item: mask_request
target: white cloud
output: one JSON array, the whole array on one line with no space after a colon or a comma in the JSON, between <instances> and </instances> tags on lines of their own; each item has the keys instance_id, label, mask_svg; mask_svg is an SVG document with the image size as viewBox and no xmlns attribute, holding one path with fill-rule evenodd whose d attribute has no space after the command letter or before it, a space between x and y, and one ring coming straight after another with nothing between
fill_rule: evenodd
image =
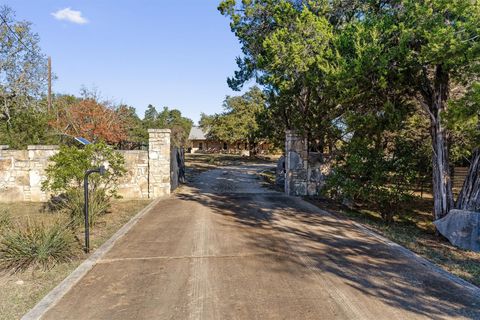
<instances>
[{"instance_id":1,"label":"white cloud","mask_svg":"<svg viewBox=\"0 0 480 320\"><path fill-rule=\"evenodd\" d=\"M65 20L73 23L80 24L84 24L88 23L88 20L84 17L82 15L81 11L73 10L70 8L64 8L50 14L55 17L54 18L58 20Z\"/></svg>"}]
</instances>

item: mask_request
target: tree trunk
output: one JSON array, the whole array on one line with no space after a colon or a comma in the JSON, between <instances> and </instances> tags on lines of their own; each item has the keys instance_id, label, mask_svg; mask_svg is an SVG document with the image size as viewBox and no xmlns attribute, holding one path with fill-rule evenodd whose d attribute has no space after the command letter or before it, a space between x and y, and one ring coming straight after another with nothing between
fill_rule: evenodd
<instances>
[{"instance_id":1,"label":"tree trunk","mask_svg":"<svg viewBox=\"0 0 480 320\"><path fill-rule=\"evenodd\" d=\"M446 130L442 124L442 116L446 108L446 103L449 92L449 79L448 74L444 72L442 65L436 66L434 82L430 92L429 103L429 110L431 121L431 132L433 153L432 158L433 193L434 203L434 216L435 220L439 219L445 216L454 205L451 176L449 164L448 145L448 138Z\"/></svg>"},{"instance_id":2,"label":"tree trunk","mask_svg":"<svg viewBox=\"0 0 480 320\"><path fill-rule=\"evenodd\" d=\"M445 216L453 206L454 203L453 198L452 184L449 163L447 140L444 127L443 129L439 116L438 120L433 123L431 129L433 153L432 160L433 189L434 207L434 216L435 220L439 219Z\"/></svg>"},{"instance_id":3,"label":"tree trunk","mask_svg":"<svg viewBox=\"0 0 480 320\"><path fill-rule=\"evenodd\" d=\"M463 185L456 204L457 209L473 211L480 211L480 149L476 149L474 152L471 163L469 167L468 173Z\"/></svg>"}]
</instances>

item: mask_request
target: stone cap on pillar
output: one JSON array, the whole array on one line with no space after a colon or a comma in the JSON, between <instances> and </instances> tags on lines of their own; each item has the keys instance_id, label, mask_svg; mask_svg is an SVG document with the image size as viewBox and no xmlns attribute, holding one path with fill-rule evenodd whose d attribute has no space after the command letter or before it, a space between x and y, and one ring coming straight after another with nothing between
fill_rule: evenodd
<instances>
[{"instance_id":1,"label":"stone cap on pillar","mask_svg":"<svg viewBox=\"0 0 480 320\"><path fill-rule=\"evenodd\" d=\"M169 129L148 129L148 133L171 133L171 130Z\"/></svg>"}]
</instances>

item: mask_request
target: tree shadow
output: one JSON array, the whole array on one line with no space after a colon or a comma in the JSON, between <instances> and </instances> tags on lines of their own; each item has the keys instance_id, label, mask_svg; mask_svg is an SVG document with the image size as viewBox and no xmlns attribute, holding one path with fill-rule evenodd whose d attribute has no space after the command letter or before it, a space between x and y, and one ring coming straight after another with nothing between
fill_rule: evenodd
<instances>
[{"instance_id":1,"label":"tree shadow","mask_svg":"<svg viewBox=\"0 0 480 320\"><path fill-rule=\"evenodd\" d=\"M263 193L205 193L203 186L193 183L187 191L178 193L177 198L198 203L210 208L213 213L222 217L218 222L227 226L241 229L246 245L262 252L278 255L292 263L298 264L298 268L283 268L277 264L271 266L276 271L303 274L312 270L326 279L341 280L341 284L349 287L349 292L354 292L362 302L362 297L372 297L396 309L403 310L434 319L441 319L462 316L480 320L480 297L459 284L450 280L399 250L364 232L347 219L331 216L296 199L277 192Z\"/></svg>"}]
</instances>

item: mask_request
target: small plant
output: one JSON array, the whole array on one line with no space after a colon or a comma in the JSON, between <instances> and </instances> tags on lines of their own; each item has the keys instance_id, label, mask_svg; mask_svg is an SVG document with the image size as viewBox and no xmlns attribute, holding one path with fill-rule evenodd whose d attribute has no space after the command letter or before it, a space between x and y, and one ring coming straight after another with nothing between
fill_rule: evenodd
<instances>
[{"instance_id":1,"label":"small plant","mask_svg":"<svg viewBox=\"0 0 480 320\"><path fill-rule=\"evenodd\" d=\"M11 217L9 213L6 209L2 209L4 210L0 210L0 230L2 230L10 226L11 222Z\"/></svg>"},{"instance_id":2,"label":"small plant","mask_svg":"<svg viewBox=\"0 0 480 320\"><path fill-rule=\"evenodd\" d=\"M74 228L79 226L83 226L84 216L84 197L82 189L73 189L69 190L60 197L56 198L55 203L53 206L54 210L66 213L70 219L70 226ZM99 216L106 213L110 208L111 204L107 197L106 197L104 189L94 189L89 192L89 223L91 227L95 225Z\"/></svg>"},{"instance_id":3,"label":"small plant","mask_svg":"<svg viewBox=\"0 0 480 320\"><path fill-rule=\"evenodd\" d=\"M0 241L0 267L3 269L8 269L14 272L22 271L31 268L36 269L40 268L44 269L48 269L60 263L71 261L75 254L75 240L72 232L59 223L48 226L27 220L25 224L8 229L4 236Z\"/></svg>"}]
</instances>

